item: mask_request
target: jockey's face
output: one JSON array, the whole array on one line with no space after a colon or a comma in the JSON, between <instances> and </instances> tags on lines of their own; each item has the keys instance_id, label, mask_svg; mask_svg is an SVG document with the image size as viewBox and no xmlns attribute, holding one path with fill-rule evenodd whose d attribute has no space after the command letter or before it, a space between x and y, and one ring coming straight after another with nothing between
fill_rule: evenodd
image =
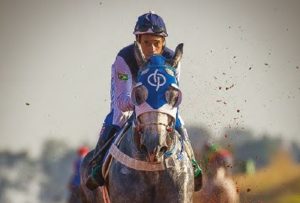
<instances>
[{"instance_id":1,"label":"jockey's face","mask_svg":"<svg viewBox=\"0 0 300 203\"><path fill-rule=\"evenodd\" d=\"M142 50L144 55L145 55L146 59L148 59L154 54L161 54L163 49L165 38L161 36L154 35L148 34L143 34L138 37L138 40L141 45Z\"/></svg>"}]
</instances>

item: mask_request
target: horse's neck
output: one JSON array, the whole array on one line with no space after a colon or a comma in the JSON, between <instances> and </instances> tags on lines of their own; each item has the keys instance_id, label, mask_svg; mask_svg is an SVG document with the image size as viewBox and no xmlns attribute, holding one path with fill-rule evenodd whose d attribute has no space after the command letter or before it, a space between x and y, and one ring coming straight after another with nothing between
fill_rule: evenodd
<instances>
[{"instance_id":1,"label":"horse's neck","mask_svg":"<svg viewBox=\"0 0 300 203\"><path fill-rule=\"evenodd\" d=\"M223 199L219 202L237 203L239 202L239 197L236 190L236 186L233 180L230 176L227 175L226 170L224 167L220 167L217 171L217 175L215 180L215 184L220 188L222 189L222 193L221 198Z\"/></svg>"},{"instance_id":2,"label":"horse's neck","mask_svg":"<svg viewBox=\"0 0 300 203\"><path fill-rule=\"evenodd\" d=\"M225 179L226 175L226 171L224 167L219 167L216 172L216 174L215 178L218 179Z\"/></svg>"},{"instance_id":3,"label":"horse's neck","mask_svg":"<svg viewBox=\"0 0 300 203\"><path fill-rule=\"evenodd\" d=\"M208 175L207 173L207 178L211 180L213 180L224 179L226 176L226 171L224 167L219 167L215 168L212 168L210 169Z\"/></svg>"},{"instance_id":4,"label":"horse's neck","mask_svg":"<svg viewBox=\"0 0 300 203\"><path fill-rule=\"evenodd\" d=\"M139 152L135 144L134 143L134 130L135 130L133 125L132 124L128 130L127 130L123 136L122 140L120 142L119 148L122 152L131 157L140 160L146 160L146 156Z\"/></svg>"},{"instance_id":5,"label":"horse's neck","mask_svg":"<svg viewBox=\"0 0 300 203\"><path fill-rule=\"evenodd\" d=\"M216 171L216 173L214 177L213 176L213 180L212 182L216 185L222 186L223 185L228 185L228 186L233 184L233 182L231 178L227 175L226 170L224 167L219 167ZM228 187L223 186L226 188Z\"/></svg>"},{"instance_id":6,"label":"horse's neck","mask_svg":"<svg viewBox=\"0 0 300 203\"><path fill-rule=\"evenodd\" d=\"M216 171L215 175L207 178L205 182L204 186L201 193L203 195L204 201L204 202L211 203L221 202L234 203L238 203L239 201L239 197L236 191L236 187L234 182L231 178L226 175L226 169L223 167L219 167Z\"/></svg>"}]
</instances>

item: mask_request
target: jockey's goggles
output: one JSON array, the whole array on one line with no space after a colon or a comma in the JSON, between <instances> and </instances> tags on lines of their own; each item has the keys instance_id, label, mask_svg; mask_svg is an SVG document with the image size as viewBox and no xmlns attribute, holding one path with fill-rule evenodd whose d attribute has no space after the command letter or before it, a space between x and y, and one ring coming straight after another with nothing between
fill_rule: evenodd
<instances>
[{"instance_id":1,"label":"jockey's goggles","mask_svg":"<svg viewBox=\"0 0 300 203\"><path fill-rule=\"evenodd\" d=\"M135 33L140 32L147 32L148 30L152 30L154 34L155 33L159 34L162 33L166 33L165 28L161 26L155 25L153 25L149 23L150 24L145 24L136 26L134 31Z\"/></svg>"}]
</instances>

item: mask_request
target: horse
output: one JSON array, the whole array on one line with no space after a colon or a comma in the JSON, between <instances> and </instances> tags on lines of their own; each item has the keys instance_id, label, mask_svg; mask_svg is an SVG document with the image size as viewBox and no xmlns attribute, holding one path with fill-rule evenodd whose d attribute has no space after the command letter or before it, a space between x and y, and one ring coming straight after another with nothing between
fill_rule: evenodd
<instances>
[{"instance_id":1,"label":"horse","mask_svg":"<svg viewBox=\"0 0 300 203\"><path fill-rule=\"evenodd\" d=\"M206 170L203 187L200 193L199 198L200 202L207 203L218 203L222 202L227 203L239 203L239 195L237 191L237 188L231 176L231 170L233 163L232 156L227 150L223 149L219 149L211 155L209 158L207 165Z\"/></svg>"},{"instance_id":2,"label":"horse","mask_svg":"<svg viewBox=\"0 0 300 203\"><path fill-rule=\"evenodd\" d=\"M176 48L173 58L168 60L160 55L154 55L147 60L143 54L139 43L135 42L134 50L136 59L140 67L136 85L132 90L131 97L134 107L133 122L120 132L108 152L108 157L111 157L110 162L106 161L102 169L106 182L106 186L110 202L124 203L128 202L145 203L167 202L178 203L191 203L194 190L194 170L192 164L184 147L183 140L175 129L175 123L178 110L182 98L182 94L178 86L178 82L176 76L176 68L182 57L183 51L183 44L179 44Z\"/></svg>"}]
</instances>

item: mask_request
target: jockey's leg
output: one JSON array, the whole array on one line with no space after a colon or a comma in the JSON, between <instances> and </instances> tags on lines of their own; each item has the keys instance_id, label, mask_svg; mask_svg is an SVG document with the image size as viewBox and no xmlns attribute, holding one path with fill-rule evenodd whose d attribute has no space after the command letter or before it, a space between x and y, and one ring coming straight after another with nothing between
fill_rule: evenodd
<instances>
[{"instance_id":1,"label":"jockey's leg","mask_svg":"<svg viewBox=\"0 0 300 203\"><path fill-rule=\"evenodd\" d=\"M90 190L94 190L95 189L99 186L103 186L104 184L104 179L102 175L102 168L103 160L108 149L113 139L109 139L119 130L119 128L113 125L107 126L104 124L101 131L96 147L94 151L94 155L93 159L95 159L95 163L92 166L92 172L89 176L87 180L86 185ZM107 147L103 146L110 140L110 142ZM102 149L102 150L99 154L100 149ZM103 149L101 148L104 147ZM94 156L99 156L97 157Z\"/></svg>"},{"instance_id":2,"label":"jockey's leg","mask_svg":"<svg viewBox=\"0 0 300 203\"><path fill-rule=\"evenodd\" d=\"M184 141L184 146L190 160L191 160L193 168L194 168L194 189L195 191L199 191L201 189L202 185L202 171L200 167L195 158L192 146L186 129L183 124L182 119L177 116L175 127L177 131L180 135L181 137Z\"/></svg>"},{"instance_id":3,"label":"jockey's leg","mask_svg":"<svg viewBox=\"0 0 300 203\"><path fill-rule=\"evenodd\" d=\"M85 184L90 190L94 190L95 189L99 186L103 186L104 184L104 179L102 175L102 168L103 160L108 149L114 139L111 139L114 135L120 128L119 126L113 125L109 122L105 122L103 125L102 129L101 129L97 144L94 150L92 168L92 172L89 176Z\"/></svg>"}]
</instances>

